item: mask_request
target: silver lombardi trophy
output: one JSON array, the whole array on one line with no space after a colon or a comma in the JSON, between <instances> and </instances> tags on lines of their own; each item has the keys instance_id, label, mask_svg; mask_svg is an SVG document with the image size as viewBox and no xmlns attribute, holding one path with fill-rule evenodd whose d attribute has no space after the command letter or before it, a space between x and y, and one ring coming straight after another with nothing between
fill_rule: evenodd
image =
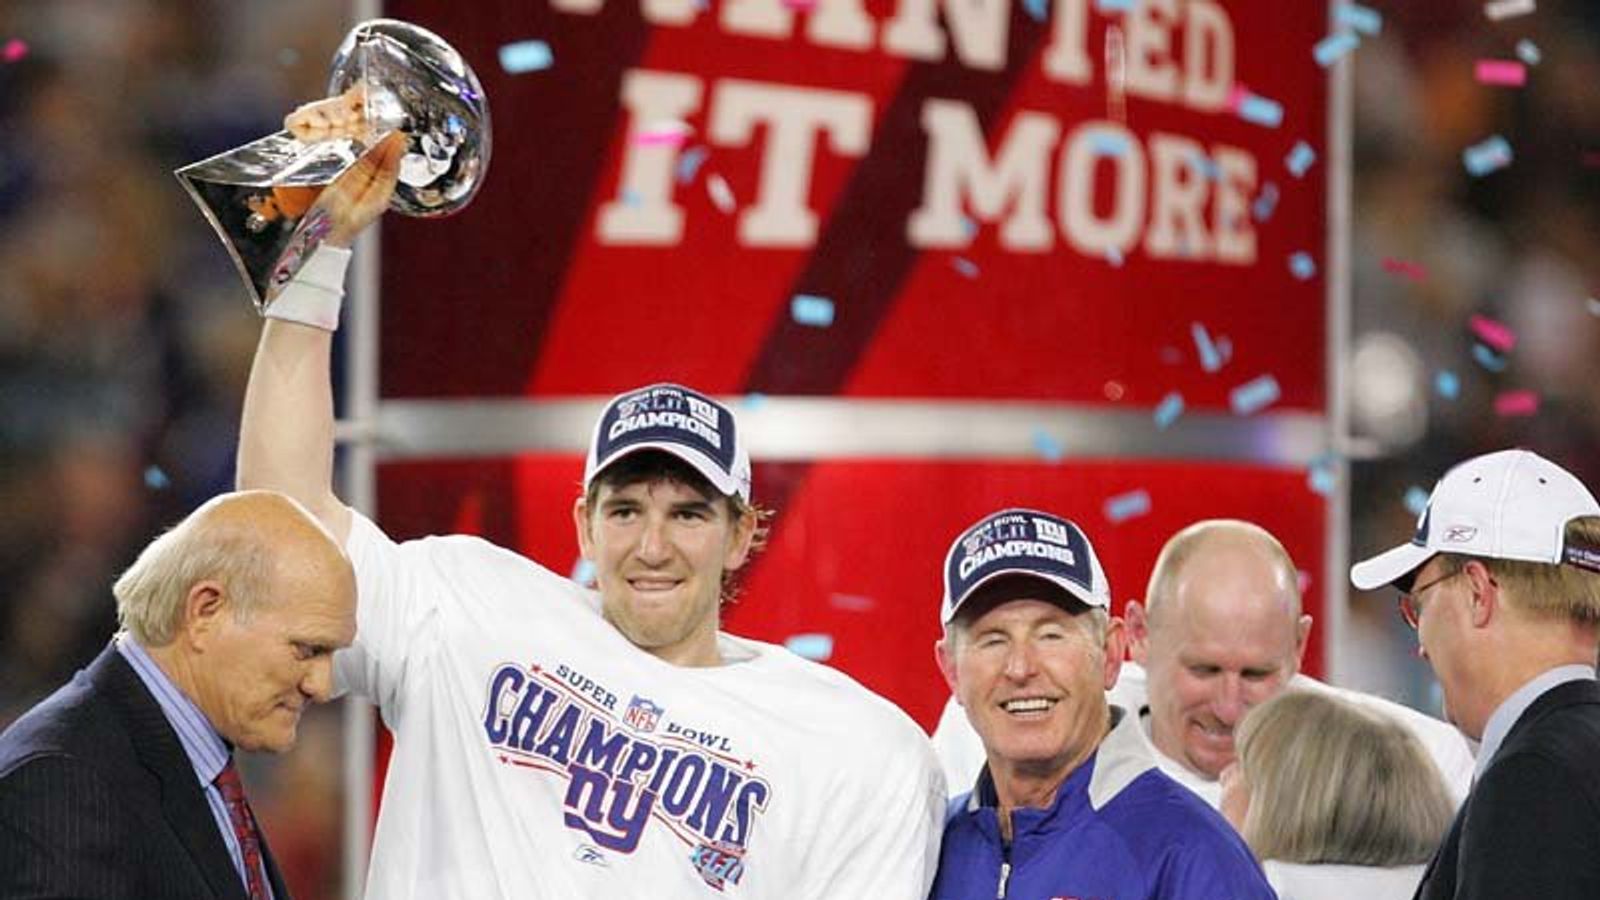
<instances>
[{"instance_id":1,"label":"silver lombardi trophy","mask_svg":"<svg viewBox=\"0 0 1600 900\"><path fill-rule=\"evenodd\" d=\"M448 215L466 206L480 185L491 155L490 113L479 81L457 51L434 34L418 26L393 19L374 19L356 25L337 49L330 73L329 96L347 95L363 104L368 131L360 137L305 143L283 131L177 170L176 175L223 241L262 313L325 236L303 217L321 190L397 129L409 138L390 209L421 218Z\"/></svg>"}]
</instances>

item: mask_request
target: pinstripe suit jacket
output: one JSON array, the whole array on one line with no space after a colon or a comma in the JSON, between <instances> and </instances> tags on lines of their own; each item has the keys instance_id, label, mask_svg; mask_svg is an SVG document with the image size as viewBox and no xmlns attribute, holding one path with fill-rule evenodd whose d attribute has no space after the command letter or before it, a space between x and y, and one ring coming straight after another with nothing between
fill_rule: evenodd
<instances>
[{"instance_id":1,"label":"pinstripe suit jacket","mask_svg":"<svg viewBox=\"0 0 1600 900\"><path fill-rule=\"evenodd\" d=\"M0 898L225 898L246 900L246 892L185 752L159 706L121 655L110 645L88 667L0 734ZM262 845L271 886L278 900L290 897L263 838Z\"/></svg>"}]
</instances>

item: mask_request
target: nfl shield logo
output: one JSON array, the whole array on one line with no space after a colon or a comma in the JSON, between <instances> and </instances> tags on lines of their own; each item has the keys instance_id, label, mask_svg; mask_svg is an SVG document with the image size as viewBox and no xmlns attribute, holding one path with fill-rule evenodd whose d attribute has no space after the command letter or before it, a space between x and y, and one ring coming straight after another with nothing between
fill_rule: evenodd
<instances>
[{"instance_id":1,"label":"nfl shield logo","mask_svg":"<svg viewBox=\"0 0 1600 900\"><path fill-rule=\"evenodd\" d=\"M644 732L653 732L657 727L663 708L644 698L634 695L624 713L624 723L637 731Z\"/></svg>"}]
</instances>

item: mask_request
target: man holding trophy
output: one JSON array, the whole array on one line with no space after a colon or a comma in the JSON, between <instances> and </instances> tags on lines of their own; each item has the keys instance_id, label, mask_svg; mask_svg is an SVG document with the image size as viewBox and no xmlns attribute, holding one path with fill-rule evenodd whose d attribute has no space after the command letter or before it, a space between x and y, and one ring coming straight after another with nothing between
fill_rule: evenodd
<instances>
[{"instance_id":1,"label":"man holding trophy","mask_svg":"<svg viewBox=\"0 0 1600 900\"><path fill-rule=\"evenodd\" d=\"M573 519L583 553L596 567L598 590L588 589L516 554L467 535L396 543L334 495L330 357L351 241L414 183L405 170L418 152L414 111L389 120L404 125L384 136L383 85L367 78L333 86L338 96L302 107L285 120L300 146L344 142L351 159L299 216L292 193L233 205L256 235L277 233L253 284L266 317L245 400L238 464L239 486L280 490L302 503L332 531L350 555L358 582L357 642L335 659L339 686L373 697L396 738L368 878L369 897L575 897L924 898L935 866L946 793L928 742L908 716L839 672L719 630L720 604L730 577L759 542L759 516L750 499L750 465L731 409L686 387L662 384L630 391L608 404L595 430Z\"/></svg>"}]
</instances>

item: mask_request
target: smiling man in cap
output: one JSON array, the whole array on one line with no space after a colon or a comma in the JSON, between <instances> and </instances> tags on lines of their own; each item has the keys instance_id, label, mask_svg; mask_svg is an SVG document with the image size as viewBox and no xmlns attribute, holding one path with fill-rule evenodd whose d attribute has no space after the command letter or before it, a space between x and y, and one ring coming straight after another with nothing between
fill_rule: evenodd
<instances>
[{"instance_id":1,"label":"smiling man in cap","mask_svg":"<svg viewBox=\"0 0 1600 900\"><path fill-rule=\"evenodd\" d=\"M1476 457L1454 467L1436 484L1412 540L1352 567L1352 582L1364 590L1389 585L1399 589L1402 615L1417 630L1420 648L1441 681L1448 715L1466 735L1481 742L1474 786L1428 869L1418 898L1600 897L1600 687L1595 680L1595 660L1600 647L1600 506L1586 487L1564 469L1530 451L1508 450Z\"/></svg>"},{"instance_id":2,"label":"smiling man in cap","mask_svg":"<svg viewBox=\"0 0 1600 900\"><path fill-rule=\"evenodd\" d=\"M951 802L933 895L936 900L1007 897L1225 898L1249 900L1274 896L1247 848L1219 814L1160 770L1132 715L1107 703L1106 691L1117 679L1125 644L1123 622L1109 615L1110 588L1086 536L1073 522L1036 510L1007 509L981 519L955 540L946 556L941 620L946 633L935 647L939 667L983 743L987 762L972 790Z\"/></svg>"}]
</instances>

